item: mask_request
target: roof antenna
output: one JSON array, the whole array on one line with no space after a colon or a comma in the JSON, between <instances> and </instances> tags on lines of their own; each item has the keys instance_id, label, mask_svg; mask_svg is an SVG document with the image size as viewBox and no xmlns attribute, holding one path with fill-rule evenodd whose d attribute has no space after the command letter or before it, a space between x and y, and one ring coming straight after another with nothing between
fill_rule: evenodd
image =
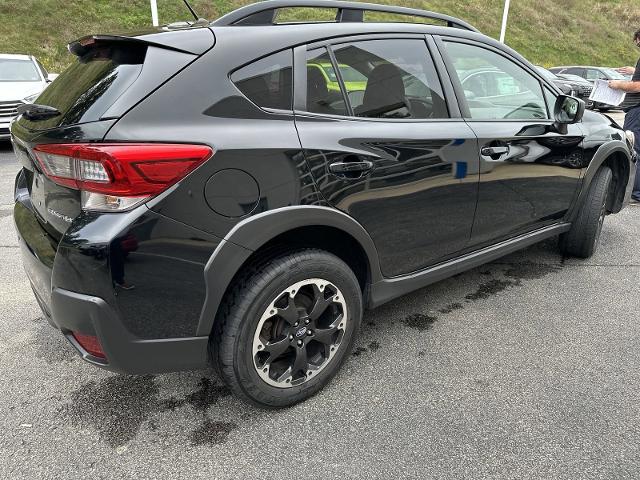
<instances>
[{"instance_id":1,"label":"roof antenna","mask_svg":"<svg viewBox=\"0 0 640 480\"><path fill-rule=\"evenodd\" d=\"M183 0L184 3L194 18L196 22L194 23L209 23L206 19L199 17L195 11L191 6L187 0Z\"/></svg>"}]
</instances>

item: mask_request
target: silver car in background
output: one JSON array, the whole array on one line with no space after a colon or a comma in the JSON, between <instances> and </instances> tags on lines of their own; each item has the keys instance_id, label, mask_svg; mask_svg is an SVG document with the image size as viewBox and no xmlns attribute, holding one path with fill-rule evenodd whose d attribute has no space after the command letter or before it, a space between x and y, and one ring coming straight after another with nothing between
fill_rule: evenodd
<instances>
[{"instance_id":1,"label":"silver car in background","mask_svg":"<svg viewBox=\"0 0 640 480\"><path fill-rule=\"evenodd\" d=\"M27 103L32 103L35 99L57 75L48 73L36 58L29 55L7 54L0 54L0 140L8 140L10 136L9 130L11 121L16 117L18 106Z\"/></svg>"}]
</instances>

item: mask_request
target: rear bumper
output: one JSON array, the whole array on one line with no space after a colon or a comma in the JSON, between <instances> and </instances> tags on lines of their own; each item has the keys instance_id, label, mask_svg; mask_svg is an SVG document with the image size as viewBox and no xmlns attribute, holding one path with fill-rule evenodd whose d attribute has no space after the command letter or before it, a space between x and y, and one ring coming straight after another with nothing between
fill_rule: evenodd
<instances>
[{"instance_id":1,"label":"rear bumper","mask_svg":"<svg viewBox=\"0 0 640 480\"><path fill-rule=\"evenodd\" d=\"M125 326L119 311L100 297L83 294L52 286L54 276L56 249L28 206L18 201L14 208L14 219L24 267L39 305L50 324L61 332L86 361L102 368L122 373L137 374L159 373L204 368L208 366L208 336L152 339L141 339L132 334ZM97 336L107 360L90 355L72 336L72 332Z\"/></svg>"},{"instance_id":2,"label":"rear bumper","mask_svg":"<svg viewBox=\"0 0 640 480\"><path fill-rule=\"evenodd\" d=\"M198 337L152 340L141 340L134 337L124 328L112 308L103 300L97 297L76 293L54 287L51 296L51 305L52 321L60 330L86 361L109 370L131 374L140 374L187 370L207 367L208 362L208 337ZM81 347L70 333L76 331L97 336L106 355L106 360L92 356Z\"/></svg>"}]
</instances>

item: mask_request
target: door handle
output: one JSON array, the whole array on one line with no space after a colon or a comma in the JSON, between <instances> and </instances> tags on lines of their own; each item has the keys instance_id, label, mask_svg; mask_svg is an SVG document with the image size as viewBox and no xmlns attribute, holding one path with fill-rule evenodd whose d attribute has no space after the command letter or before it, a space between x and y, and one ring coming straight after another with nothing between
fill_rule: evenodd
<instances>
[{"instance_id":1,"label":"door handle","mask_svg":"<svg viewBox=\"0 0 640 480\"><path fill-rule=\"evenodd\" d=\"M345 161L332 163L329 167L329 171L339 177L356 179L360 178L371 171L374 165L373 162L366 160L360 161Z\"/></svg>"},{"instance_id":2,"label":"door handle","mask_svg":"<svg viewBox=\"0 0 640 480\"><path fill-rule=\"evenodd\" d=\"M483 147L481 150L481 154L484 156L491 157L492 159L496 159L503 156L508 154L510 150L508 146L495 146L491 147Z\"/></svg>"}]
</instances>

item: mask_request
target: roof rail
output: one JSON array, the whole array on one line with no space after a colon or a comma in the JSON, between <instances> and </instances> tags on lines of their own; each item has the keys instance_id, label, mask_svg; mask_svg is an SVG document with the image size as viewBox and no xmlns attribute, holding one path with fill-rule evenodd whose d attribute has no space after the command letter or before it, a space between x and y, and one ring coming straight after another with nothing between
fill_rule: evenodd
<instances>
[{"instance_id":1,"label":"roof rail","mask_svg":"<svg viewBox=\"0 0 640 480\"><path fill-rule=\"evenodd\" d=\"M276 14L279 9L300 7L305 8L314 8L337 9L335 22L364 22L364 11L381 12L432 19L445 22L447 26L478 32L476 28L457 18L443 14L412 8L347 1L323 0L267 0L245 6L228 13L211 24L215 26L248 25L276 25Z\"/></svg>"}]
</instances>

